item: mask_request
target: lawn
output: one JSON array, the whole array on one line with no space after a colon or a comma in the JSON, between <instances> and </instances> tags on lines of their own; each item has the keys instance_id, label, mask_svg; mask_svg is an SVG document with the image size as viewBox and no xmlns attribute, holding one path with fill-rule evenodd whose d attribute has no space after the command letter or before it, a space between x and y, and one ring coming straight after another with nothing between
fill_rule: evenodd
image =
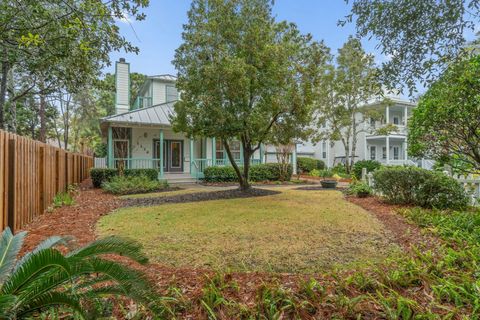
<instances>
[{"instance_id":1,"label":"lawn","mask_svg":"<svg viewBox=\"0 0 480 320\"><path fill-rule=\"evenodd\" d=\"M241 199L218 200L164 205L152 207L133 207L120 209L114 213L103 217L97 224L97 233L101 236L114 234L134 238L141 242L152 261L174 267L212 268L221 270L283 272L317 272L340 264L344 265L382 259L396 248L379 221L365 210L343 199L343 195L339 191L298 190L282 187L279 194L269 196Z\"/></svg>"}]
</instances>

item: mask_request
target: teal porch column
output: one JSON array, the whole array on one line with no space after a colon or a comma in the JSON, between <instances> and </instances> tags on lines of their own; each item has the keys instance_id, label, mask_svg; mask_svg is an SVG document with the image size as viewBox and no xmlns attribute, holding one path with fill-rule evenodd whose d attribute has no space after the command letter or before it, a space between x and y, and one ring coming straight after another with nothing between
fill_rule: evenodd
<instances>
[{"instance_id":1,"label":"teal porch column","mask_svg":"<svg viewBox=\"0 0 480 320\"><path fill-rule=\"evenodd\" d=\"M164 146L163 148L164 142L164 134L163 129L160 129L159 136L159 151L160 163L159 178L162 179L163 179L164 175Z\"/></svg>"},{"instance_id":2,"label":"teal porch column","mask_svg":"<svg viewBox=\"0 0 480 320\"><path fill-rule=\"evenodd\" d=\"M114 164L113 143L113 131L112 127L109 126L108 128L107 147L107 164L108 168L113 168Z\"/></svg>"},{"instance_id":3,"label":"teal porch column","mask_svg":"<svg viewBox=\"0 0 480 320\"><path fill-rule=\"evenodd\" d=\"M214 136L212 139L211 137L212 149L212 165L215 166L216 164L216 139Z\"/></svg>"},{"instance_id":4,"label":"teal porch column","mask_svg":"<svg viewBox=\"0 0 480 320\"><path fill-rule=\"evenodd\" d=\"M195 160L194 153L194 137L190 138L190 172L191 176L193 172L192 170L193 168L193 164Z\"/></svg>"},{"instance_id":5,"label":"teal porch column","mask_svg":"<svg viewBox=\"0 0 480 320\"><path fill-rule=\"evenodd\" d=\"M292 164L293 174L297 175L297 145L298 144L294 143L294 148L292 154Z\"/></svg>"},{"instance_id":6,"label":"teal porch column","mask_svg":"<svg viewBox=\"0 0 480 320\"><path fill-rule=\"evenodd\" d=\"M260 146L259 150L260 158L260 163L263 163L264 161L264 154L263 143L261 143Z\"/></svg>"}]
</instances>

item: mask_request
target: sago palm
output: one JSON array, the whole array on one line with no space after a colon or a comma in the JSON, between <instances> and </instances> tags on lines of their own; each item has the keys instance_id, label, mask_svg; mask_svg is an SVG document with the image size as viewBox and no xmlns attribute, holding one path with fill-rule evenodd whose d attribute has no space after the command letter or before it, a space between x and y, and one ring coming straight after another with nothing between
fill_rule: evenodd
<instances>
[{"instance_id":1,"label":"sago palm","mask_svg":"<svg viewBox=\"0 0 480 320\"><path fill-rule=\"evenodd\" d=\"M2 232L0 243L0 319L19 319L35 315L53 306L61 308L57 310L68 310L77 317L84 318L95 318L93 307L95 300L111 295L128 297L144 304L154 312L155 306L153 292L142 274L117 262L100 257L105 254L116 254L128 257L142 264L147 262L146 257L142 254L140 245L133 241L116 237L110 237L98 240L64 255L54 247L60 244L66 244L67 239L63 237L52 237L44 241L34 250L24 255L21 259L17 259L20 250L26 233L22 231L14 236L8 228Z\"/></svg>"}]
</instances>

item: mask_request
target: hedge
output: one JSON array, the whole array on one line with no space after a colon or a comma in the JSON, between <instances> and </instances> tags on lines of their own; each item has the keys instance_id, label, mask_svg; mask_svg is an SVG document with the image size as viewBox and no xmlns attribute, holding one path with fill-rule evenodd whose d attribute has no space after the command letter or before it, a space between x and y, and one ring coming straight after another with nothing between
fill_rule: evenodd
<instances>
[{"instance_id":1,"label":"hedge","mask_svg":"<svg viewBox=\"0 0 480 320\"><path fill-rule=\"evenodd\" d=\"M92 168L90 171L90 175L92 180L93 186L97 188L101 187L102 183L105 182L110 181L113 177L118 176L118 169L102 168ZM158 176L158 171L155 169L125 169L123 174L127 177L133 177L144 176L152 180L157 180Z\"/></svg>"},{"instance_id":2,"label":"hedge","mask_svg":"<svg viewBox=\"0 0 480 320\"><path fill-rule=\"evenodd\" d=\"M381 167L381 163L377 161L373 160L361 160L355 163L354 164L353 169L353 173L356 179L361 179L362 169L365 168L367 169L367 172L372 172L380 168Z\"/></svg>"},{"instance_id":3,"label":"hedge","mask_svg":"<svg viewBox=\"0 0 480 320\"><path fill-rule=\"evenodd\" d=\"M264 164L251 165L249 175L250 181L256 182L261 181L278 181L280 178L280 168L279 164L273 163ZM204 176L203 180L207 182L237 182L238 178L234 169L232 166L214 166L208 167L204 170ZM290 180L292 173L292 166L289 164L288 173L286 180ZM239 168L243 171L243 166Z\"/></svg>"},{"instance_id":4,"label":"hedge","mask_svg":"<svg viewBox=\"0 0 480 320\"><path fill-rule=\"evenodd\" d=\"M417 205L426 208L449 209L463 209L468 206L468 198L462 186L454 179L442 173L414 167L398 167L383 167L377 170L373 173L374 181L374 189L385 197L390 203Z\"/></svg>"},{"instance_id":5,"label":"hedge","mask_svg":"<svg viewBox=\"0 0 480 320\"><path fill-rule=\"evenodd\" d=\"M321 160L316 159L307 157L298 157L297 160L297 171L300 173L309 173L313 170L317 169L318 170L323 170L325 167L325 163Z\"/></svg>"}]
</instances>

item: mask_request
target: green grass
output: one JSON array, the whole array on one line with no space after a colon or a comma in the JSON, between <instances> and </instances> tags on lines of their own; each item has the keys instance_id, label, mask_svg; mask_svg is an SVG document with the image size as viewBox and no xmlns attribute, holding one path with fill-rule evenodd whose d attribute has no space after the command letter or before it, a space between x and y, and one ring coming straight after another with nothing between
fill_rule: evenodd
<instances>
[{"instance_id":1,"label":"green grass","mask_svg":"<svg viewBox=\"0 0 480 320\"><path fill-rule=\"evenodd\" d=\"M197 202L138 208L125 208L102 218L97 225L97 232L102 236L114 234L134 238L144 245L145 251L152 261L175 267L189 267L257 271L292 272L316 272L340 264L348 264L381 259L395 248L386 234L381 223L369 213L357 206L344 200L342 194L337 191L303 191L286 188L277 189L280 194L265 197Z\"/></svg>"}]
</instances>

